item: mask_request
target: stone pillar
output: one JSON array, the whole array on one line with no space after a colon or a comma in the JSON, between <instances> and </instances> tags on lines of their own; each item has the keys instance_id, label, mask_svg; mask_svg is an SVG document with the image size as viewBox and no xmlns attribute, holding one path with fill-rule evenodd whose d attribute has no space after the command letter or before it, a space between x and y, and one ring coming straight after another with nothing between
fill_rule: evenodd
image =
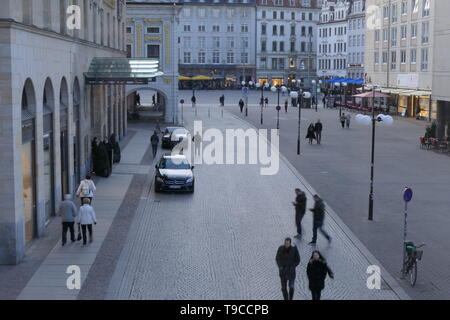
<instances>
[{"instance_id":1,"label":"stone pillar","mask_svg":"<svg viewBox=\"0 0 450 320\"><path fill-rule=\"evenodd\" d=\"M25 235L23 209L23 197L21 154L21 101L23 86L17 83L14 86L11 76L11 50L8 50L11 39L8 29L0 30L0 46L6 50L0 50L0 60L4 62L0 66L0 105L0 174L2 181L0 185L0 264L18 264L23 257L25 252Z\"/></svg>"},{"instance_id":2,"label":"stone pillar","mask_svg":"<svg viewBox=\"0 0 450 320\"><path fill-rule=\"evenodd\" d=\"M438 101L437 102L437 124L436 135L438 139L441 139L445 137L446 131L445 133L447 118L450 114L448 110L449 106L450 108L450 103L445 101L440 100Z\"/></svg>"},{"instance_id":3,"label":"stone pillar","mask_svg":"<svg viewBox=\"0 0 450 320\"><path fill-rule=\"evenodd\" d=\"M103 131L102 133L103 123L104 95L104 86L94 85L91 90L93 97L93 104L91 107L91 115L93 118L93 128L92 126L93 137L97 137L100 141L103 137Z\"/></svg>"}]
</instances>

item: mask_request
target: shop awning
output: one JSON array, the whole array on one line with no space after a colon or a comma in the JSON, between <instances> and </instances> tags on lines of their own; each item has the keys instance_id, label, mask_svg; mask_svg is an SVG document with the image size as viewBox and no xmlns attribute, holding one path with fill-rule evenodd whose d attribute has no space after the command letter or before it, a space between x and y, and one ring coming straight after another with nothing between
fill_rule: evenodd
<instances>
[{"instance_id":1,"label":"shop awning","mask_svg":"<svg viewBox=\"0 0 450 320\"><path fill-rule=\"evenodd\" d=\"M193 80L213 80L213 78L208 76L200 75L198 75L191 78Z\"/></svg>"},{"instance_id":2,"label":"shop awning","mask_svg":"<svg viewBox=\"0 0 450 320\"><path fill-rule=\"evenodd\" d=\"M116 83L133 84L146 84L150 82L156 81L156 77L162 76L163 72L159 71L159 61L156 59L134 58L94 58L91 63L88 72L84 73L87 84L112 84Z\"/></svg>"},{"instance_id":3,"label":"shop awning","mask_svg":"<svg viewBox=\"0 0 450 320\"><path fill-rule=\"evenodd\" d=\"M181 76L181 75L177 78L180 80L192 80L192 78L187 76Z\"/></svg>"},{"instance_id":4,"label":"shop awning","mask_svg":"<svg viewBox=\"0 0 450 320\"><path fill-rule=\"evenodd\" d=\"M412 95L419 96L431 96L432 94L432 92L430 91L423 91L417 90L419 91L414 91L413 90Z\"/></svg>"}]
</instances>

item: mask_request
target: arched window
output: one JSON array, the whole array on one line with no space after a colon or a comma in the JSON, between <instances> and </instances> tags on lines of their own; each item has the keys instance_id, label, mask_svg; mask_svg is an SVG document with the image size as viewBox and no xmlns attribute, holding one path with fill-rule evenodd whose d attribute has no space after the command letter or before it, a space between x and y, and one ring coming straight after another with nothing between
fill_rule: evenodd
<instances>
[{"instance_id":1,"label":"arched window","mask_svg":"<svg viewBox=\"0 0 450 320\"><path fill-rule=\"evenodd\" d=\"M50 78L47 78L44 89L43 98L43 137L44 171L44 193L45 215L46 221L49 221L54 214L54 139L53 114L55 106L54 91L52 83Z\"/></svg>"}]
</instances>

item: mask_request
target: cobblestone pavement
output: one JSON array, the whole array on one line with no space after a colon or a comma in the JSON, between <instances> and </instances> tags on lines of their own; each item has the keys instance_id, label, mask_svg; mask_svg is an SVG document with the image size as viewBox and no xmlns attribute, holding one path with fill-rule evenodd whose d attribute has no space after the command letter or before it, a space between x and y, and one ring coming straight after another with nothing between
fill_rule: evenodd
<instances>
[{"instance_id":1,"label":"cobblestone pavement","mask_svg":"<svg viewBox=\"0 0 450 320\"><path fill-rule=\"evenodd\" d=\"M308 207L312 207L312 195L315 191L290 164L283 160L276 176L261 176L259 165L195 165L196 189L194 194L155 194L153 190L143 195L140 202L106 296L109 299L281 299L281 294L277 268L275 262L276 250L286 236L295 235L293 201L293 190L296 186L308 191ZM324 254L335 273L335 280L327 279L323 299L407 299L408 297L393 278L383 268L381 273L383 281L381 290L369 290L366 285L367 275L366 270L369 265L380 265L376 260L341 221L329 206L325 227L333 236L331 247L319 236L317 248ZM309 299L305 269L312 250L306 243L311 239L311 217L308 213L304 220L306 235L303 241L294 240L301 254L301 263L297 270L296 299ZM202 117L204 128L249 128L248 124L225 112L223 119L218 112L211 114L210 120L204 111ZM186 108L185 113L185 124L192 131L193 110Z\"/></svg>"},{"instance_id":2,"label":"cobblestone pavement","mask_svg":"<svg viewBox=\"0 0 450 320\"><path fill-rule=\"evenodd\" d=\"M377 125L376 137L375 178L374 189L375 193L374 222L367 221L370 163L370 128L356 124L354 112L350 130L343 130L337 120L339 110L323 109L320 102L318 111L302 109L302 138L306 135L306 127L320 118L324 124L323 140L321 146L314 145L309 146L306 140L302 139L302 156L299 158L296 153L298 109L290 107L288 113L280 112L280 151L326 200L336 211L345 223L399 282L411 297L417 299L450 299L450 255L445 253L450 251L450 237L447 229L450 224L449 208L450 174L448 156L419 148L418 137L424 135L426 122L397 117L392 127ZM414 189L414 197L409 206L408 225L408 238L419 244L425 242L423 259L419 264L418 282L412 289L407 282L399 279L402 253L401 248L403 233L403 205L401 194L406 184ZM260 108L255 104L259 101L260 93L251 92L249 99L249 115L245 120L260 128ZM197 91L197 100L200 105L205 104L198 114L207 114L208 101L213 101L212 105L217 105L218 97L223 92L205 91ZM269 97L270 107L264 110L264 123L263 128L276 127L275 94L264 92ZM238 110L237 102L241 96L240 91L225 91L226 109L243 118L245 117ZM189 97L190 91L182 91L181 98Z\"/></svg>"}]
</instances>

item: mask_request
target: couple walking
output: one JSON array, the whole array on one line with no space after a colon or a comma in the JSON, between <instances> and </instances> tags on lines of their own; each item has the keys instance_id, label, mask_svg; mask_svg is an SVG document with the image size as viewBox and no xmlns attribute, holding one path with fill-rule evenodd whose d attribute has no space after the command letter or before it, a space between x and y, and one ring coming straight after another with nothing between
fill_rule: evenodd
<instances>
[{"instance_id":1,"label":"couple walking","mask_svg":"<svg viewBox=\"0 0 450 320\"><path fill-rule=\"evenodd\" d=\"M279 269L279 273L284 300L293 300L295 288L296 268L300 262L300 256L297 247L291 244L291 238L286 238L284 244L277 249L276 262ZM321 254L318 250L314 250L308 263L306 272L308 277L309 287L312 296L312 300L320 300L321 293L325 286L325 279L328 274L333 279L334 275L330 268L329 268L325 258ZM289 293L287 288L289 285Z\"/></svg>"},{"instance_id":2,"label":"couple walking","mask_svg":"<svg viewBox=\"0 0 450 320\"><path fill-rule=\"evenodd\" d=\"M312 241L308 244L315 245L317 241L317 231L319 230L331 244L331 238L327 232L323 228L324 224L325 212L325 206L322 199L318 195L314 195L314 202L315 200L314 208L309 209L313 214L313 234ZM293 203L295 210L295 221L297 229L297 234L295 237L301 239L303 234L302 225L302 220L305 214L307 201L306 194L300 189L296 187L295 192L296 197Z\"/></svg>"},{"instance_id":3,"label":"couple walking","mask_svg":"<svg viewBox=\"0 0 450 320\"><path fill-rule=\"evenodd\" d=\"M311 123L308 128L307 134L306 138L309 139L309 144L313 145L313 140L317 140L317 144L321 144L321 139L322 135L323 125L320 120L319 118L316 123L316 124Z\"/></svg>"},{"instance_id":4,"label":"couple walking","mask_svg":"<svg viewBox=\"0 0 450 320\"><path fill-rule=\"evenodd\" d=\"M66 194L59 208L59 213L62 218L62 247L67 243L67 233L69 230L72 243L75 242L75 233L74 226L76 221L78 225L78 241L83 240L83 245L87 245L87 232L89 232L89 242L93 242L93 232L92 225L97 223L96 214L91 204L96 188L90 174L87 174L84 180L81 181L76 193L76 196L81 199L81 205L78 211L75 205L70 194Z\"/></svg>"},{"instance_id":5,"label":"couple walking","mask_svg":"<svg viewBox=\"0 0 450 320\"><path fill-rule=\"evenodd\" d=\"M341 125L344 130L345 126L348 130L350 127L351 115L349 114L345 115L347 114L343 113L340 118Z\"/></svg>"}]
</instances>

